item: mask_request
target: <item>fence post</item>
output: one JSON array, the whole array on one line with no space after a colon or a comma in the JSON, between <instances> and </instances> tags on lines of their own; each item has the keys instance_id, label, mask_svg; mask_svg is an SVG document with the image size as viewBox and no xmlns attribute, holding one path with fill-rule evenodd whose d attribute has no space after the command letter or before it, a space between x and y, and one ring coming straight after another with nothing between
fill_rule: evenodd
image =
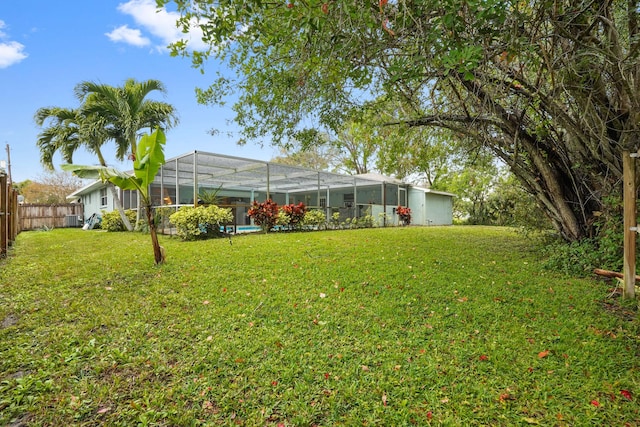
<instances>
[{"instance_id":1,"label":"fence post","mask_svg":"<svg viewBox=\"0 0 640 427\"><path fill-rule=\"evenodd\" d=\"M631 154L628 150L623 150L623 196L624 226L624 245L623 268L624 285L623 294L626 298L635 298L636 250L635 252L637 227L636 218L636 183L635 156Z\"/></svg>"},{"instance_id":2,"label":"fence post","mask_svg":"<svg viewBox=\"0 0 640 427\"><path fill-rule=\"evenodd\" d=\"M11 215L13 227L12 228L12 241L16 241L15 240L20 231L19 224L20 224L19 220L18 207L19 206L18 199L18 192L12 188L11 190L12 198L12 206Z\"/></svg>"},{"instance_id":3,"label":"fence post","mask_svg":"<svg viewBox=\"0 0 640 427\"><path fill-rule=\"evenodd\" d=\"M9 194L7 183L7 175L4 173L0 173L0 256L4 257L7 253L8 241L8 198Z\"/></svg>"}]
</instances>

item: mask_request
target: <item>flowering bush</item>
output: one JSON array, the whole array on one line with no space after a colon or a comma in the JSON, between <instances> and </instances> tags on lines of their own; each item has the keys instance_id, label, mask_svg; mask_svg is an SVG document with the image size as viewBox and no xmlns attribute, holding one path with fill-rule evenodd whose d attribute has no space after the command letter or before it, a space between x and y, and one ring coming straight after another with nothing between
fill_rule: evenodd
<instances>
[{"instance_id":1,"label":"flowering bush","mask_svg":"<svg viewBox=\"0 0 640 427\"><path fill-rule=\"evenodd\" d=\"M400 221L405 225L409 225L411 222L411 209L407 207L397 206L396 211L399 217Z\"/></svg>"},{"instance_id":2,"label":"flowering bush","mask_svg":"<svg viewBox=\"0 0 640 427\"><path fill-rule=\"evenodd\" d=\"M248 216L253 219L254 223L262 227L267 232L273 228L276 223L279 211L277 203L268 198L267 200L261 203L254 201L248 212Z\"/></svg>"},{"instance_id":3,"label":"flowering bush","mask_svg":"<svg viewBox=\"0 0 640 427\"><path fill-rule=\"evenodd\" d=\"M307 208L304 203L301 202L296 205L294 204L283 205L280 210L289 220L287 224L282 225L288 225L295 229L300 228L304 219L305 213L307 212Z\"/></svg>"},{"instance_id":4,"label":"flowering bush","mask_svg":"<svg viewBox=\"0 0 640 427\"><path fill-rule=\"evenodd\" d=\"M199 238L215 237L221 235L220 227L225 224L233 221L233 215L230 208L221 208L215 205L211 205L206 207L202 206L195 207L187 206L182 207L169 217L170 222L176 226L177 234L185 240L193 240Z\"/></svg>"}]
</instances>

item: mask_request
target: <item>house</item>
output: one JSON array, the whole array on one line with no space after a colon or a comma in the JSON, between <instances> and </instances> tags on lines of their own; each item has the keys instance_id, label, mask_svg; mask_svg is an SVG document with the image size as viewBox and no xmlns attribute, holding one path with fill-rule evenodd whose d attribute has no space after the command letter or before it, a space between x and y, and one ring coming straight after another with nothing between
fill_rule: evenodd
<instances>
[{"instance_id":1,"label":"house","mask_svg":"<svg viewBox=\"0 0 640 427\"><path fill-rule=\"evenodd\" d=\"M216 192L217 205L231 208L234 215L233 229L238 232L249 230L253 227L247 213L253 201L263 201L270 198L280 205L302 202L310 208L324 210L328 219L337 212L342 219L371 215L382 225L398 225L398 218L395 212L397 206L408 206L412 211L412 224L423 225L452 225L453 194L417 187L393 178L375 174L345 175L288 165L197 151L166 160L151 186L151 195L154 206L177 207L197 204L204 192ZM86 219L94 213L115 210L115 204L106 184L96 181L74 192L69 198L84 204ZM137 194L133 191L123 191L118 189L124 209L137 209Z\"/></svg>"}]
</instances>

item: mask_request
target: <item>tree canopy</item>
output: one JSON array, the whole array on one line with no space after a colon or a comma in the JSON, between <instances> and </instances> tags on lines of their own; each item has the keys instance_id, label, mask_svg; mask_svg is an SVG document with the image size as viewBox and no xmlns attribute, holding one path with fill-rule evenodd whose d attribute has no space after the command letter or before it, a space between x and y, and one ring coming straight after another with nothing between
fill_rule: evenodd
<instances>
[{"instance_id":1,"label":"tree canopy","mask_svg":"<svg viewBox=\"0 0 640 427\"><path fill-rule=\"evenodd\" d=\"M377 117L378 126L390 125L447 129L466 143L486 147L506 163L525 189L532 194L560 233L568 240L578 240L593 233L594 216L603 210L603 199L619 192L623 149L637 150L640 120L638 0L543 0L528 2L509 0L382 0L355 2L348 0L229 1L175 0L184 30L199 25L210 48L206 51L190 51L187 42L174 44L174 54L190 56L196 66L205 69L211 56L224 63L234 72L220 77L208 88L199 89L201 102L219 102L236 89L235 119L248 139L273 137L275 143L313 135L310 129L324 128L337 133L344 121L360 117ZM160 6L170 1L158 0Z\"/></svg>"}]
</instances>

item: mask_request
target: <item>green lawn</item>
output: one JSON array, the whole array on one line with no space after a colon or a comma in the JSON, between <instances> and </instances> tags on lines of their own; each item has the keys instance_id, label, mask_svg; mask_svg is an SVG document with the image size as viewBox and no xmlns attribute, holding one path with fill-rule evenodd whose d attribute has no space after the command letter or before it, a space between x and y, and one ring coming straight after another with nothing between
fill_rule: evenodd
<instances>
[{"instance_id":1,"label":"green lawn","mask_svg":"<svg viewBox=\"0 0 640 427\"><path fill-rule=\"evenodd\" d=\"M566 278L542 269L526 238L507 229L474 227L399 228L256 235L209 241L183 242L175 238L160 238L169 258L167 264L154 268L149 235L64 229L20 234L9 259L0 263L0 425L162 425L326 426L481 425L639 425L640 416L640 327L634 311L610 296L611 282Z\"/></svg>"}]
</instances>

